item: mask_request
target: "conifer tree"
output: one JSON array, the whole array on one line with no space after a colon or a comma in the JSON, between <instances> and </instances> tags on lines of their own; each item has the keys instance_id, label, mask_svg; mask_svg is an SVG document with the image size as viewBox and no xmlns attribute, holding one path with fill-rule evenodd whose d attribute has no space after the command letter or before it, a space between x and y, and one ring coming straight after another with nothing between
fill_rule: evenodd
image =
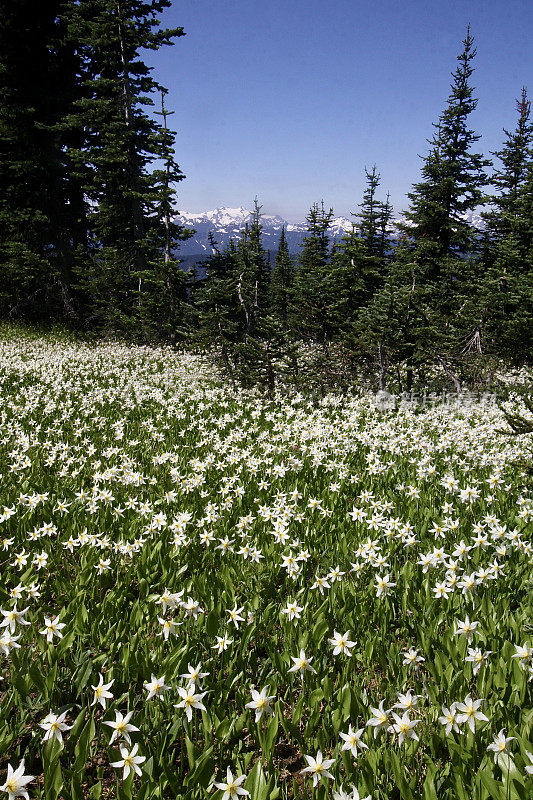
<instances>
[{"instance_id":1,"label":"conifer tree","mask_svg":"<svg viewBox=\"0 0 533 800\"><path fill-rule=\"evenodd\" d=\"M531 121L531 103L527 95L527 89L523 86L521 96L516 100L517 122L515 130L511 132L504 129L506 140L501 150L492 153L499 161L501 165L495 169L491 180L498 193L490 198L492 209L484 215L487 233L491 242L498 242L508 237L515 238L518 246L522 245L520 230L523 219L521 202L525 185L527 179L533 141L533 125Z\"/></svg>"},{"instance_id":2,"label":"conifer tree","mask_svg":"<svg viewBox=\"0 0 533 800\"><path fill-rule=\"evenodd\" d=\"M206 275L193 290L200 325L199 340L219 355L228 375L247 386L262 384L271 395L274 390L277 377L287 369L287 360L292 350L282 323L273 313L269 304L268 263L261 236L260 206L256 203L251 223L247 224L240 240L236 243L231 240L227 248L221 253L210 236L213 253L206 263Z\"/></svg>"},{"instance_id":3,"label":"conifer tree","mask_svg":"<svg viewBox=\"0 0 533 800\"><path fill-rule=\"evenodd\" d=\"M0 291L0 310L11 315L80 317L112 327L169 335L177 323L177 297L183 298L183 280L171 251L184 232L170 221L169 208L175 182L184 178L173 158L173 133L147 115L146 108L154 102L150 97L161 89L140 55L142 49L155 50L183 34L182 29L159 30L159 17L171 0L5 0L0 37L0 177L5 191L0 198L0 255L5 279ZM163 171L152 168L156 158L165 164Z\"/></svg>"},{"instance_id":4,"label":"conifer tree","mask_svg":"<svg viewBox=\"0 0 533 800\"><path fill-rule=\"evenodd\" d=\"M388 193L385 202L378 200L376 194L381 178L374 165L371 171L365 170L367 184L360 207L361 211L356 215L359 219L358 228L359 237L364 246L358 252L351 255L350 260L357 273L360 283L360 288L358 300L359 305L365 304L383 282L387 267L391 244L388 227L393 214Z\"/></svg>"},{"instance_id":5,"label":"conifer tree","mask_svg":"<svg viewBox=\"0 0 533 800\"><path fill-rule=\"evenodd\" d=\"M389 195L384 203L377 198L377 190L380 184L380 176L374 165L371 171L365 169L367 183L359 213L353 215L359 220L332 250L326 285L327 307L327 316L333 339L341 343L345 349L347 357L353 362L361 352L361 340L366 340L368 326L363 312L384 282L390 258L390 238L388 227L392 214Z\"/></svg>"},{"instance_id":6,"label":"conifer tree","mask_svg":"<svg viewBox=\"0 0 533 800\"><path fill-rule=\"evenodd\" d=\"M391 242L391 236L389 228L393 215L393 208L390 202L390 194L388 191L387 193L385 202L380 202L380 211L378 225L378 252L382 260L386 260L388 255L390 254Z\"/></svg>"},{"instance_id":7,"label":"conifer tree","mask_svg":"<svg viewBox=\"0 0 533 800\"><path fill-rule=\"evenodd\" d=\"M486 227L478 280L480 289L470 308L471 317L478 320L477 337L466 344L490 354L501 354L516 361L533 355L533 335L531 331L531 320L533 313L533 275L532 264L533 230L530 199L533 186L531 180L533 168L533 125L530 119L531 104L524 87L520 98L516 101L517 123L513 133L504 129L506 139L502 149L493 153L500 162L491 180L499 192L491 198L492 208L484 216Z\"/></svg>"},{"instance_id":8,"label":"conifer tree","mask_svg":"<svg viewBox=\"0 0 533 800\"><path fill-rule=\"evenodd\" d=\"M329 241L328 232L333 214L333 210L325 211L323 201L321 205L313 204L306 219L307 225L307 234L303 241L303 247L298 260L294 282L293 300L291 312L291 325L297 336L322 342L326 341L329 333L327 324L325 286L329 257Z\"/></svg>"},{"instance_id":9,"label":"conifer tree","mask_svg":"<svg viewBox=\"0 0 533 800\"><path fill-rule=\"evenodd\" d=\"M370 172L365 166L366 186L363 197L363 201L360 205L361 212L353 215L359 218L358 226L360 238L364 240L367 249L370 254L376 255L380 252L381 246L381 219L383 211L382 204L377 200L376 193L380 183L380 177L375 164Z\"/></svg>"},{"instance_id":10,"label":"conifer tree","mask_svg":"<svg viewBox=\"0 0 533 800\"><path fill-rule=\"evenodd\" d=\"M231 239L224 251L220 250L211 233L209 239L212 253L204 264L205 274L196 281L192 288L194 306L198 315L199 330L197 336L200 343L220 356L221 361L229 376L233 379L235 371L235 346L244 336L245 329L242 318L242 311L238 297L236 276L237 272L237 253L235 244Z\"/></svg>"},{"instance_id":11,"label":"conifer tree","mask_svg":"<svg viewBox=\"0 0 533 800\"><path fill-rule=\"evenodd\" d=\"M285 230L285 226L282 226L279 243L271 278L270 296L271 310L273 314L282 324L285 329L287 327L289 303L294 280L294 262L290 255Z\"/></svg>"},{"instance_id":12,"label":"conifer tree","mask_svg":"<svg viewBox=\"0 0 533 800\"><path fill-rule=\"evenodd\" d=\"M327 330L331 339L342 342L349 348L353 343L354 324L358 308L368 299L365 291L364 266L370 258L363 239L359 236L355 227L344 235L339 243L335 244L332 249L328 269L324 276L322 289L324 306L324 312L327 322Z\"/></svg>"},{"instance_id":13,"label":"conifer tree","mask_svg":"<svg viewBox=\"0 0 533 800\"><path fill-rule=\"evenodd\" d=\"M184 34L182 28L159 30L159 14L171 5L169 0L80 0L79 4L69 2L67 15L70 34L79 45L83 60L81 76L82 91L70 115L72 127L88 131L86 139L72 155L86 179L84 191L91 207L88 219L91 266L80 275L80 282L92 297L92 320L103 327L134 331L151 316L150 310L159 305L162 293L168 291L168 276L161 263L168 264L168 235L176 242L180 230L165 224L164 206L172 196L172 184L183 177L174 159L172 149L173 135L165 126L148 116L146 107L155 103L151 96L161 91L140 54L141 49L156 50ZM157 157L166 164L164 172L150 168Z\"/></svg>"},{"instance_id":14,"label":"conifer tree","mask_svg":"<svg viewBox=\"0 0 533 800\"><path fill-rule=\"evenodd\" d=\"M163 164L163 168L154 169L151 174L154 203L151 220L152 231L151 235L155 256L144 271L145 279L145 290L141 297L141 312L139 319L148 334L155 333L158 338L172 342L186 338L191 320L187 300L191 282L181 267L177 250L180 241L190 238L194 232L176 224L173 203L175 196L175 184L182 180L184 176L175 161L173 149L175 133L168 128L167 118L175 112L167 110L165 103L167 90L161 87L161 112L153 112L162 118L162 129L158 140L154 139L154 150Z\"/></svg>"},{"instance_id":15,"label":"conifer tree","mask_svg":"<svg viewBox=\"0 0 533 800\"><path fill-rule=\"evenodd\" d=\"M270 303L270 289L271 273L268 253L266 252L262 240L261 206L255 197L252 219L247 229L247 235L242 239L246 246L242 250L246 252L246 259L250 265L251 282L253 293L253 304L255 320L260 319L266 312Z\"/></svg>"},{"instance_id":16,"label":"conifer tree","mask_svg":"<svg viewBox=\"0 0 533 800\"><path fill-rule=\"evenodd\" d=\"M236 250L237 282L237 294L241 308L244 313L245 329L240 341L235 349L235 371L241 381L246 385L262 384L271 395L274 390L277 376L288 369L285 361L291 349L283 322L273 313L272 279L269 260L262 242L261 208L256 198L251 222L247 226Z\"/></svg>"},{"instance_id":17,"label":"conifer tree","mask_svg":"<svg viewBox=\"0 0 533 800\"><path fill-rule=\"evenodd\" d=\"M470 81L474 68L472 63L476 53L469 27L453 78L447 105L439 120L422 168L422 179L409 194L410 208L405 214L406 222L402 227L404 246L397 249L394 270L400 301L406 304L400 314L409 330L405 358L408 363L409 383L413 365L424 360L444 361L458 349L469 322L463 312L474 287L472 257L478 248L478 235L466 219L467 215L484 202L483 190L488 180L485 170L491 162L471 149L481 137L468 127L468 119L477 104Z\"/></svg>"},{"instance_id":18,"label":"conifer tree","mask_svg":"<svg viewBox=\"0 0 533 800\"><path fill-rule=\"evenodd\" d=\"M430 142L431 148L422 168L422 181L416 184L409 194L410 208L404 215L409 224L403 228L410 240L418 246L417 259L422 262L431 262L433 276L438 276L444 259L450 256L468 256L476 246L475 235L465 216L482 204L485 198L483 190L488 181L485 170L491 163L481 155L471 151L472 146L480 139L480 135L468 128L468 118L477 106L470 80L474 70L472 63L476 55L473 38L468 27L463 50L458 57L459 66L452 75L453 81L447 106L435 127L436 133Z\"/></svg>"},{"instance_id":19,"label":"conifer tree","mask_svg":"<svg viewBox=\"0 0 533 800\"><path fill-rule=\"evenodd\" d=\"M522 221L520 228L521 247L527 267L529 275L533 269L533 144L529 149L528 153L526 177L520 193L519 208L520 217Z\"/></svg>"},{"instance_id":20,"label":"conifer tree","mask_svg":"<svg viewBox=\"0 0 533 800\"><path fill-rule=\"evenodd\" d=\"M76 58L64 41L60 15L63 2L54 0L44 3L37 0L6 0L2 5L2 21L0 27L0 216L0 267L2 271L0 286L0 312L9 316L30 317L34 319L50 318L73 310L66 260L70 246L69 224L73 218L74 200L65 166L62 142L55 129L75 89L76 79Z\"/></svg>"},{"instance_id":21,"label":"conifer tree","mask_svg":"<svg viewBox=\"0 0 533 800\"><path fill-rule=\"evenodd\" d=\"M256 199L251 221L246 224L242 235L236 246L235 253L235 273L234 277L235 287L246 336L253 335L259 321L267 311L269 302L270 269L267 254L262 243L261 209Z\"/></svg>"}]
</instances>

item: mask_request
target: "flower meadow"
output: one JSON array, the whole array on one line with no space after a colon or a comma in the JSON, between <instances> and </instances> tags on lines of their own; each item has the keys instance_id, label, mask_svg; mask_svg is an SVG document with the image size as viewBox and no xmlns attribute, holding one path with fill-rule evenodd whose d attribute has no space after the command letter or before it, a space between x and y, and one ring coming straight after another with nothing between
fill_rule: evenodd
<instances>
[{"instance_id":1,"label":"flower meadow","mask_svg":"<svg viewBox=\"0 0 533 800\"><path fill-rule=\"evenodd\" d=\"M270 398L229 386L200 356L112 343L89 344L4 330L0 342L0 797L16 798L191 798L274 800L278 798L504 800L533 797L533 744L532 497L525 466L531 459L531 436L511 436L498 406L434 406L379 411L369 394L328 395L316 401L299 394Z\"/></svg>"}]
</instances>

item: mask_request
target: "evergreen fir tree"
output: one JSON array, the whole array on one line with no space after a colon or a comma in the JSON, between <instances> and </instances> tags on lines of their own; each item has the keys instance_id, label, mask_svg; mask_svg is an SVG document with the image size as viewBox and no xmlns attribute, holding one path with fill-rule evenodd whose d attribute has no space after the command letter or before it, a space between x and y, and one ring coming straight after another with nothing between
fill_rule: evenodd
<instances>
[{"instance_id":1,"label":"evergreen fir tree","mask_svg":"<svg viewBox=\"0 0 533 800\"><path fill-rule=\"evenodd\" d=\"M290 297L294 280L294 262L290 255L285 230L285 226L282 226L273 272L272 270L270 293L271 311L276 318L280 321L285 329L287 326Z\"/></svg>"},{"instance_id":2,"label":"evergreen fir tree","mask_svg":"<svg viewBox=\"0 0 533 800\"><path fill-rule=\"evenodd\" d=\"M453 81L447 106L436 125L437 132L430 142L431 148L422 168L423 180L416 185L408 195L411 202L410 209L404 214L409 224L403 230L418 247L417 258L420 262L431 261L432 273L437 276L444 260L450 256L466 256L472 253L476 244L475 232L464 217L483 203L485 198L483 190L488 181L485 169L491 163L481 155L471 152L472 146L480 139L480 135L468 128L467 119L477 106L477 100L473 96L473 89L469 82L474 70L472 62L477 53L473 46L474 40L468 27L463 50L458 57L459 66L453 74Z\"/></svg>"},{"instance_id":3,"label":"evergreen fir tree","mask_svg":"<svg viewBox=\"0 0 533 800\"><path fill-rule=\"evenodd\" d=\"M200 344L220 357L221 362L228 375L233 379L235 374L235 348L238 342L242 340L245 331L242 319L242 312L238 298L236 285L237 257L235 244L231 239L225 250L221 251L211 232L209 238L212 253L203 265L205 272L204 276L199 278L192 287L192 301L198 317L198 327L197 339Z\"/></svg>"},{"instance_id":4,"label":"evergreen fir tree","mask_svg":"<svg viewBox=\"0 0 533 800\"><path fill-rule=\"evenodd\" d=\"M378 255L382 249L381 238L381 230L383 209L381 203L377 200L376 193L380 183L380 177L375 165L370 172L365 166L365 174L367 185L364 192L363 201L360 205L361 212L353 215L359 218L358 226L360 238L364 240L368 252L372 255Z\"/></svg>"},{"instance_id":5,"label":"evergreen fir tree","mask_svg":"<svg viewBox=\"0 0 533 800\"><path fill-rule=\"evenodd\" d=\"M337 341L341 341L348 347L352 346L353 340L354 321L358 308L367 299L364 284L364 266L369 258L365 243L358 233L354 226L351 232L346 233L338 244L332 247L328 271L324 276L322 289L324 302L324 311L330 338Z\"/></svg>"},{"instance_id":6,"label":"evergreen fir tree","mask_svg":"<svg viewBox=\"0 0 533 800\"><path fill-rule=\"evenodd\" d=\"M391 238L389 228L393 215L393 208L390 202L390 195L388 191L387 193L385 202L380 202L380 210L378 224L378 254L384 263L390 253L391 245Z\"/></svg>"},{"instance_id":7,"label":"evergreen fir tree","mask_svg":"<svg viewBox=\"0 0 533 800\"><path fill-rule=\"evenodd\" d=\"M184 34L181 28L159 30L159 14L171 5L168 0L82 0L69 6L68 20L72 37L83 43L82 95L75 104L71 116L72 124L88 131L87 139L74 155L88 179L84 189L90 203L89 226L89 243L92 257L90 266L80 278L93 303L92 318L101 326L133 332L144 323L146 336L152 333L146 329L151 309L159 307L172 282L163 263L168 265L169 235L175 244L180 229L166 225L164 209L172 195L172 184L183 178L172 152L173 135L165 126L149 117L145 108L155 103L151 96L161 90L140 54L141 49L156 50ZM150 169L158 157L166 164L163 171Z\"/></svg>"},{"instance_id":8,"label":"evergreen fir tree","mask_svg":"<svg viewBox=\"0 0 533 800\"><path fill-rule=\"evenodd\" d=\"M241 312L245 335L253 335L258 322L268 309L269 300L270 269L267 254L262 243L261 208L258 204L256 198L252 220L246 224L242 235L236 246L235 255L235 288Z\"/></svg>"},{"instance_id":9,"label":"evergreen fir tree","mask_svg":"<svg viewBox=\"0 0 533 800\"><path fill-rule=\"evenodd\" d=\"M323 202L320 206L314 203L307 217L307 235L303 241L303 247L298 260L294 282L293 301L291 311L291 325L297 336L322 342L326 341L329 333L327 324L325 287L329 258L329 241L328 232L333 214L333 210L325 211Z\"/></svg>"},{"instance_id":10,"label":"evergreen fir tree","mask_svg":"<svg viewBox=\"0 0 533 800\"><path fill-rule=\"evenodd\" d=\"M525 87L516 103L518 119L515 130L511 132L504 130L506 140L501 150L494 152L500 163L494 174L492 181L499 193L491 198L493 208L484 214L486 225L483 254L480 261L479 282L480 290L470 308L471 317L479 320L477 327L477 338L466 344L469 348L475 346L489 354L501 354L516 361L533 356L533 336L531 332L531 319L533 312L533 274L531 256L533 241L533 230L530 199L532 190L531 175L533 168L533 125L530 120L531 105Z\"/></svg>"},{"instance_id":11,"label":"evergreen fir tree","mask_svg":"<svg viewBox=\"0 0 533 800\"><path fill-rule=\"evenodd\" d=\"M182 29L158 30L160 13L170 6L170 0L71 0L6 0L0 36L0 175L5 191L0 200L0 255L5 279L0 291L0 308L4 313L35 318L56 316L83 317L114 328L144 328L145 335L157 331L167 336L176 325L177 296L183 297L183 280L170 250L184 234L170 219L169 211L174 183L183 177L173 158L173 133L149 117L145 111L159 87L140 55L141 49L157 49L183 34ZM165 169L153 170L154 159L162 159Z\"/></svg>"},{"instance_id":12,"label":"evergreen fir tree","mask_svg":"<svg viewBox=\"0 0 533 800\"><path fill-rule=\"evenodd\" d=\"M162 129L159 140L155 142L154 151L163 163L163 169L154 169L151 174L153 183L154 211L151 221L152 225L152 245L155 249L156 256L145 271L145 289L143 293L140 319L149 335L153 331L158 338L172 342L185 339L188 334L188 326L191 322L187 300L190 284L188 277L181 267L177 252L178 244L193 235L193 230L185 229L174 221L173 201L175 197L175 185L184 177L174 159L173 147L175 134L167 128L167 118L175 112L166 109L164 99L168 90L161 88L161 111L155 113L162 118Z\"/></svg>"},{"instance_id":13,"label":"evergreen fir tree","mask_svg":"<svg viewBox=\"0 0 533 800\"><path fill-rule=\"evenodd\" d=\"M490 198L492 209L484 214L487 234L492 242L497 242L509 237L515 238L519 247L521 243L520 228L523 220L521 202L528 175L528 168L531 157L531 149L533 142L533 125L530 118L531 102L527 96L527 89L523 87L521 97L516 100L516 105L518 118L515 130L511 132L504 129L506 140L501 150L492 153L502 165L493 172L492 181L498 193Z\"/></svg>"},{"instance_id":14,"label":"evergreen fir tree","mask_svg":"<svg viewBox=\"0 0 533 800\"><path fill-rule=\"evenodd\" d=\"M245 261L249 263L253 296L254 317L256 321L265 313L269 306L270 301L269 296L271 276L269 257L263 245L262 236L261 207L255 197L254 204L254 209L251 222L243 239L245 246L242 251L246 253Z\"/></svg>"},{"instance_id":15,"label":"evergreen fir tree","mask_svg":"<svg viewBox=\"0 0 533 800\"><path fill-rule=\"evenodd\" d=\"M272 312L271 275L269 259L262 242L261 208L256 199L251 223L246 225L244 233L237 247L236 257L237 275L237 295L244 317L245 329L242 337L235 349L235 371L241 381L246 385L263 384L271 395L282 364L290 349L286 332L282 323ZM287 370L284 365L281 371Z\"/></svg>"},{"instance_id":16,"label":"evergreen fir tree","mask_svg":"<svg viewBox=\"0 0 533 800\"><path fill-rule=\"evenodd\" d=\"M409 194L410 208L405 214L407 223L403 225L404 246L396 250L395 280L401 301L407 304L401 313L409 327L405 356L410 376L414 364L427 360L445 360L457 349L468 326L468 319L463 312L474 289L472 256L478 248L478 235L464 217L484 202L483 189L488 181L485 169L491 162L471 150L480 137L468 127L468 118L477 105L470 82L476 52L473 46L473 38L468 27L462 53L458 57L459 66L453 74L453 81L447 106L440 118L422 169L422 179Z\"/></svg>"},{"instance_id":17,"label":"evergreen fir tree","mask_svg":"<svg viewBox=\"0 0 533 800\"><path fill-rule=\"evenodd\" d=\"M392 210L388 194L385 202L379 201L376 195L380 182L380 177L375 166L371 171L365 170L367 184L360 207L360 214L354 214L360 222L352 228L332 250L326 291L327 299L327 315L333 339L343 344L347 360L352 361L352 369L362 352L366 353L368 328L364 311L384 282L388 267L391 246L388 225L392 215Z\"/></svg>"},{"instance_id":18,"label":"evergreen fir tree","mask_svg":"<svg viewBox=\"0 0 533 800\"><path fill-rule=\"evenodd\" d=\"M0 260L2 279L0 286L0 313L10 316L39 319L74 313L69 274L68 255L71 248L71 224L76 204L71 182L66 170L63 143L57 133L56 127L76 89L76 56L63 39L61 19L62 1L54 0L44 3L37 0L6 0L2 6L2 23L0 27L0 184Z\"/></svg>"}]
</instances>

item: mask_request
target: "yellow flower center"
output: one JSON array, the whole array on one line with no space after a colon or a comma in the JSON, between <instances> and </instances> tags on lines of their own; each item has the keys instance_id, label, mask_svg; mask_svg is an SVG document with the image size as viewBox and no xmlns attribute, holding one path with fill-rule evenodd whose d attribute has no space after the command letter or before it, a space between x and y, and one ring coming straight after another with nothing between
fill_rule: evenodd
<instances>
[{"instance_id":1,"label":"yellow flower center","mask_svg":"<svg viewBox=\"0 0 533 800\"><path fill-rule=\"evenodd\" d=\"M400 732L403 733L407 733L410 729L410 728L409 724L405 723L400 723L399 726Z\"/></svg>"}]
</instances>

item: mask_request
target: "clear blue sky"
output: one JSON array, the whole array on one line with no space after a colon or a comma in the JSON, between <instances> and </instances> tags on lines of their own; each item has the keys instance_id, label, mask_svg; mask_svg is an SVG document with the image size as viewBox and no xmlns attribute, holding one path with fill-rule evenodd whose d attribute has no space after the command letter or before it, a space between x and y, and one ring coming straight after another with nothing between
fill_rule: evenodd
<instances>
[{"instance_id":1,"label":"clear blue sky","mask_svg":"<svg viewBox=\"0 0 533 800\"><path fill-rule=\"evenodd\" d=\"M525 84L533 97L533 0L268 0L175 0L162 19L167 26L183 26L187 35L177 40L173 47L145 54L157 78L169 88L168 106L176 111L171 121L177 131L176 157L187 178L178 185L178 209L195 212L223 205L251 207L256 194L266 213L277 213L292 221L303 219L312 202L322 200L339 215L348 215L360 201L364 185L364 167L376 164L381 174L383 194L388 188L395 210L401 211L411 184L419 178L422 155L449 93L450 78L469 21L478 53L473 81L479 102L470 122L482 137L477 146L486 154L502 145L502 128L515 128L515 99Z\"/></svg>"}]
</instances>

